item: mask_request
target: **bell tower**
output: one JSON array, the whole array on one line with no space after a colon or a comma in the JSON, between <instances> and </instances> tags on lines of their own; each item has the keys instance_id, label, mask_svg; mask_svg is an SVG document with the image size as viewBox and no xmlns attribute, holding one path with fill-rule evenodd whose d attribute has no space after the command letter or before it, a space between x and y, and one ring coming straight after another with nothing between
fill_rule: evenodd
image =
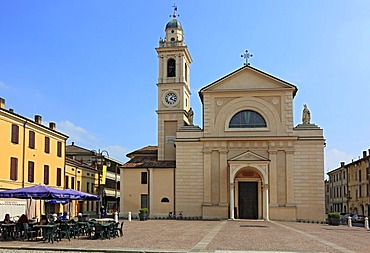
<instances>
[{"instance_id":1,"label":"bell tower","mask_svg":"<svg viewBox=\"0 0 370 253\"><path fill-rule=\"evenodd\" d=\"M177 7L174 5L174 12L172 16L173 19L166 24L165 31L166 34L164 39L160 38L159 45L156 49L158 56L159 68L157 88L158 86L158 106L157 110L158 122L158 160L176 160L175 143L177 130L183 126L189 124L188 115L190 108L190 65L192 61L190 54L184 40L184 33L181 24L177 19Z\"/></svg>"}]
</instances>

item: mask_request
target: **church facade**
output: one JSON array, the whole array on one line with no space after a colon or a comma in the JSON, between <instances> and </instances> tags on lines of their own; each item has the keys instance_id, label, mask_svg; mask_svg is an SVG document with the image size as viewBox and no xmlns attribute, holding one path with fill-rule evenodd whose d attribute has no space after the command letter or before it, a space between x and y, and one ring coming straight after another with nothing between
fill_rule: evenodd
<instances>
[{"instance_id":1,"label":"church facade","mask_svg":"<svg viewBox=\"0 0 370 253\"><path fill-rule=\"evenodd\" d=\"M201 89L199 93L203 108L203 129L193 124L193 111L190 104L190 67L192 59L184 40L183 27L174 14L173 19L167 23L165 30L166 34L165 38L160 40L157 50L159 64L157 113L158 117L158 146L148 146L126 155L131 159L121 168L121 215L127 216L129 211L135 216L141 208L149 208L150 217L167 217L169 213L181 213L184 218L219 219L246 219L324 221L324 149L325 141L322 128L310 123L309 109L305 107L302 123L294 127L293 116L293 100L297 91L296 86L248 65L244 66L208 85Z\"/></svg>"}]
</instances>

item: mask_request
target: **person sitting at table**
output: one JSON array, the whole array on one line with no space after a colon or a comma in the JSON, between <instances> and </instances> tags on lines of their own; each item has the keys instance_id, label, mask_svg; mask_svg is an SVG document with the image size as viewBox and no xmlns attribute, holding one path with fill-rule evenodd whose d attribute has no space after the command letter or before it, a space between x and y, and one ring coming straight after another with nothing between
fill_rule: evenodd
<instances>
[{"instance_id":1,"label":"person sitting at table","mask_svg":"<svg viewBox=\"0 0 370 253\"><path fill-rule=\"evenodd\" d=\"M22 237L26 237L28 238L29 222L28 218L26 214L22 214L20 218L19 217L17 224L18 222L21 226L21 231L23 230L24 232L24 236Z\"/></svg>"},{"instance_id":2,"label":"person sitting at table","mask_svg":"<svg viewBox=\"0 0 370 253\"><path fill-rule=\"evenodd\" d=\"M61 223L62 222L59 216L55 213L51 216L53 216L53 222L56 223Z\"/></svg>"},{"instance_id":3,"label":"person sitting at table","mask_svg":"<svg viewBox=\"0 0 370 253\"><path fill-rule=\"evenodd\" d=\"M40 221L40 225L47 225L49 222L46 215L42 214L44 215L41 215Z\"/></svg>"},{"instance_id":4,"label":"person sitting at table","mask_svg":"<svg viewBox=\"0 0 370 253\"><path fill-rule=\"evenodd\" d=\"M5 227L7 228L2 228L4 229L2 235L3 239L6 240L10 237L14 237L14 232L13 228L9 227ZM8 213L6 214L5 215L4 219L2 223L4 224L8 224L12 223L10 219L10 214Z\"/></svg>"},{"instance_id":5,"label":"person sitting at table","mask_svg":"<svg viewBox=\"0 0 370 253\"><path fill-rule=\"evenodd\" d=\"M59 216L60 220L66 220L67 218L67 214L68 216L67 212L64 212L62 216L61 214L60 218Z\"/></svg>"},{"instance_id":6,"label":"person sitting at table","mask_svg":"<svg viewBox=\"0 0 370 253\"><path fill-rule=\"evenodd\" d=\"M5 214L5 216L3 222L4 224L8 224L11 223L10 218L10 214L9 213Z\"/></svg>"}]
</instances>

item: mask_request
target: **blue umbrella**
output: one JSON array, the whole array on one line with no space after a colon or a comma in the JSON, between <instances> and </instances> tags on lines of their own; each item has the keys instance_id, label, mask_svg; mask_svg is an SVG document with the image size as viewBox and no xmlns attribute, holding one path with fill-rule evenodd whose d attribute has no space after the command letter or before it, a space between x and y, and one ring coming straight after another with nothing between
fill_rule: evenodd
<instances>
[{"instance_id":1,"label":"blue umbrella","mask_svg":"<svg viewBox=\"0 0 370 253\"><path fill-rule=\"evenodd\" d=\"M58 189L41 185L35 185L37 186L33 186L27 187L14 189L10 190L0 191L0 198L10 198L31 199L72 199L70 198L75 196L73 195Z\"/></svg>"},{"instance_id":2,"label":"blue umbrella","mask_svg":"<svg viewBox=\"0 0 370 253\"><path fill-rule=\"evenodd\" d=\"M99 200L100 198L100 196L95 195L79 191L72 189L66 189L62 191L72 196L70 198L70 199L75 200Z\"/></svg>"}]
</instances>

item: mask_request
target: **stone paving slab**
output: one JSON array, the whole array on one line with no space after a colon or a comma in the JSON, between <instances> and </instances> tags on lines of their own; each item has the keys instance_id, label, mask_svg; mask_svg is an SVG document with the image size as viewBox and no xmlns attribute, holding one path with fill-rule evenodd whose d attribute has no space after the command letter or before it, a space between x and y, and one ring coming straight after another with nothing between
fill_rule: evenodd
<instances>
[{"instance_id":1,"label":"stone paving slab","mask_svg":"<svg viewBox=\"0 0 370 253\"><path fill-rule=\"evenodd\" d=\"M342 226L331 226L324 224L314 224L291 222L254 221L245 220L227 221L200 221L178 220L150 220L148 221L125 221L124 230L124 236L109 240L92 240L84 236L74 239L51 243L36 241L0 241L0 252L35 253L52 253L71 252L118 253L127 252L131 253L138 252L216 252L297 252L365 252L370 252L370 231L363 228Z\"/></svg>"}]
</instances>

